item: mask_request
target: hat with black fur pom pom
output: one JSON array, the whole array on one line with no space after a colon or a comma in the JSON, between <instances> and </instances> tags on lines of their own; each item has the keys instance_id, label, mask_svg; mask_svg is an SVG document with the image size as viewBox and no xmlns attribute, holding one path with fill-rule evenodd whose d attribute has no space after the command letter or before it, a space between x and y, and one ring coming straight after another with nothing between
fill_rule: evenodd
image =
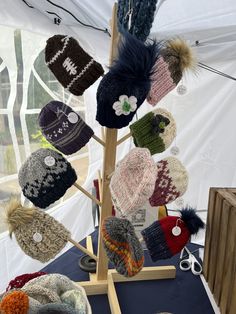
<instances>
[{"instance_id":1,"label":"hat with black fur pom pom","mask_svg":"<svg viewBox=\"0 0 236 314\"><path fill-rule=\"evenodd\" d=\"M97 92L97 111L96 120L103 126L110 128L115 128L119 129L128 125L134 117L136 111L142 104L147 96L151 86L151 81L152 69L158 56L158 46L156 42L145 44L138 40L128 33L124 33L123 37L119 45L118 56L112 65L108 73L104 76L99 85Z\"/></svg>"},{"instance_id":2,"label":"hat with black fur pom pom","mask_svg":"<svg viewBox=\"0 0 236 314\"><path fill-rule=\"evenodd\" d=\"M200 228L204 228L204 224L202 220L197 215L195 210L189 207L180 210L180 217L172 216L168 216L160 220L153 223L148 227L141 232L145 242L151 258L154 262L161 259L165 259L170 258L182 250L189 240L192 234L197 234Z\"/></svg>"}]
</instances>

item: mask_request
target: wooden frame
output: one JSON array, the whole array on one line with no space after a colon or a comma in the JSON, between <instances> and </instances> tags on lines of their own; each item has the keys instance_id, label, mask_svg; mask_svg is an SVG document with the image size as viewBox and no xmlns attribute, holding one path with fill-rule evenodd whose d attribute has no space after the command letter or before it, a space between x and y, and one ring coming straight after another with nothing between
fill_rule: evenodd
<instances>
[{"instance_id":1,"label":"wooden frame","mask_svg":"<svg viewBox=\"0 0 236 314\"><path fill-rule=\"evenodd\" d=\"M176 270L174 266L148 267L144 267L135 277L129 278L123 277L114 270L108 270L108 260L102 241L101 231L99 231L98 248L98 254L96 258L97 262L97 267L96 274L90 274L90 281L80 282L78 283L85 288L87 295L107 294L112 314L121 314L119 303L116 293L115 286L115 282L121 282L164 279L176 278ZM130 137L130 133L118 140L117 137L117 129L102 128L102 140L95 138L104 148L103 170L102 179L99 174L100 196L100 201L93 196L76 183L77 188L94 201L101 207L100 218L100 226L104 218L112 215L112 204L109 186L111 176L114 171L116 160L116 147ZM119 38L119 34L116 27L117 3L115 3L113 8L111 26L112 31L111 36L110 63L111 64L117 52L117 45ZM91 237L87 237L87 254L94 257Z\"/></svg>"}]
</instances>

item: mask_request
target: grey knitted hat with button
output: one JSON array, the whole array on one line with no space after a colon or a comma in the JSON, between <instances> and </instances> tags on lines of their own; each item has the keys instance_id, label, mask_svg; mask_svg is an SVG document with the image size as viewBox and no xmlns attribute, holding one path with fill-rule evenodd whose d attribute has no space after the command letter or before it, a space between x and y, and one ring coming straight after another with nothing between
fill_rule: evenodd
<instances>
[{"instance_id":1,"label":"grey knitted hat with button","mask_svg":"<svg viewBox=\"0 0 236 314\"><path fill-rule=\"evenodd\" d=\"M41 208L45 208L59 199L65 194L66 190L74 184L77 179L77 175L69 162L59 153L53 150L41 148L31 154L31 155L25 162L20 169L18 178L23 194L27 198L36 206Z\"/></svg>"},{"instance_id":2,"label":"grey knitted hat with button","mask_svg":"<svg viewBox=\"0 0 236 314\"><path fill-rule=\"evenodd\" d=\"M56 101L52 101L43 107L39 115L38 121L43 134L48 141L56 148L64 154L68 155L72 154L76 152L86 145L94 134L93 130L87 125L79 115L68 106L62 102Z\"/></svg>"},{"instance_id":3,"label":"grey knitted hat with button","mask_svg":"<svg viewBox=\"0 0 236 314\"><path fill-rule=\"evenodd\" d=\"M8 223L10 238L13 232L18 243L18 244L25 253L27 255L42 262L46 262L53 258L63 249L70 237L70 233L64 226L51 216L41 210L34 208L30 208L22 207L20 203L17 199L12 199L6 206L7 223Z\"/></svg>"}]
</instances>

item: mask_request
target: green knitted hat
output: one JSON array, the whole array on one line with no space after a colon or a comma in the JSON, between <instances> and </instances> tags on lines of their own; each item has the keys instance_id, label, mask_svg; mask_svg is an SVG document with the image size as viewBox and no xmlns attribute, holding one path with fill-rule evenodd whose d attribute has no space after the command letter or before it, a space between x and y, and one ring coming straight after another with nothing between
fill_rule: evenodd
<instances>
[{"instance_id":1,"label":"green knitted hat","mask_svg":"<svg viewBox=\"0 0 236 314\"><path fill-rule=\"evenodd\" d=\"M176 135L176 124L174 119L170 112L161 108L159 108L154 111L150 112L134 123L130 127L131 133L133 137L134 144L139 147L148 148L152 154L160 153L164 151L170 146Z\"/></svg>"}]
</instances>

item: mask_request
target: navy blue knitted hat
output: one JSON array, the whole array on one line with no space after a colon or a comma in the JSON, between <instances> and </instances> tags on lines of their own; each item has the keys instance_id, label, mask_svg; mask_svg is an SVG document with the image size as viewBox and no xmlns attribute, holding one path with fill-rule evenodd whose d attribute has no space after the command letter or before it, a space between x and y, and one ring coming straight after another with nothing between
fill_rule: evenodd
<instances>
[{"instance_id":1,"label":"navy blue knitted hat","mask_svg":"<svg viewBox=\"0 0 236 314\"><path fill-rule=\"evenodd\" d=\"M77 179L76 173L69 162L59 153L53 150L41 148L31 154L22 166L21 166L18 177L20 186L25 197L29 199L34 205L40 208L45 208L59 199L63 196L68 188L72 186Z\"/></svg>"},{"instance_id":2,"label":"navy blue knitted hat","mask_svg":"<svg viewBox=\"0 0 236 314\"><path fill-rule=\"evenodd\" d=\"M105 75L98 86L97 95L97 111L96 120L103 126L110 128L115 128L119 129L128 125L134 117L135 113L144 101L150 89L151 81L152 69L158 56L158 46L156 42L149 43L145 44L138 40L128 33L125 33L118 47L118 56L112 65L109 72Z\"/></svg>"}]
</instances>

